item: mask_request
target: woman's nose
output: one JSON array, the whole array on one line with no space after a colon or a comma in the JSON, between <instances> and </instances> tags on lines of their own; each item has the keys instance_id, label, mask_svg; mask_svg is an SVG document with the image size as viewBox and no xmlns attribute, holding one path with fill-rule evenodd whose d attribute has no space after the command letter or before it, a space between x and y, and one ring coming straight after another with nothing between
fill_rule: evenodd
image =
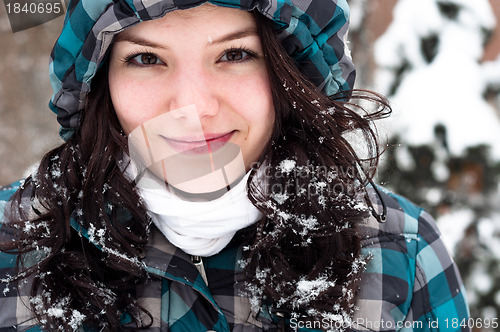
<instances>
[{"instance_id":1,"label":"woman's nose","mask_svg":"<svg viewBox=\"0 0 500 332\"><path fill-rule=\"evenodd\" d=\"M218 113L219 105L216 88L214 81L207 71L200 68L183 68L177 72L173 81L173 93L171 93L172 99L170 102L170 111L184 107L194 105L196 108L200 119L207 116L214 116Z\"/></svg>"}]
</instances>

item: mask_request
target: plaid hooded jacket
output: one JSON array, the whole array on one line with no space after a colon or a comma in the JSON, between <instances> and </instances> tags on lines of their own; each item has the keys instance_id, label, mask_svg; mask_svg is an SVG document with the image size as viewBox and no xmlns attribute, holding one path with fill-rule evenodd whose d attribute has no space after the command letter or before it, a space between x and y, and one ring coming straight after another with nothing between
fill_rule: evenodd
<instances>
[{"instance_id":1,"label":"plaid hooded jacket","mask_svg":"<svg viewBox=\"0 0 500 332\"><path fill-rule=\"evenodd\" d=\"M353 331L469 331L453 323L469 316L463 285L456 267L441 241L435 223L429 215L403 198L384 192L376 200L381 207L383 202L387 209L387 221L379 224L373 217L363 221L361 229L363 233L362 252L372 258L363 277ZM148 331L245 331L279 331L280 318L263 309L257 316L250 311L250 300L240 293L243 278L238 262L242 252L237 236L221 253L204 259L208 287L189 256L169 243L158 230L153 230L143 261L151 279L138 290L140 303L153 315L153 322ZM63 139L69 137L78 127L86 96L90 89L92 79L105 58L114 34L142 21L161 17L170 11L195 6L203 2L192 0L83 0L70 2L61 36L53 49L50 67L51 81L54 91L49 107L57 114ZM249 10L257 10L272 21L280 32L278 36L285 48L309 79L327 95L353 88L355 71L344 41L347 32L349 11L346 0L217 0L213 4ZM14 273L15 257L0 252L0 331L40 331L29 310L28 285L4 282ZM306 322L287 320L285 325L288 330L310 331L334 328L333 322L323 321L313 327ZM0 221L8 200L18 187L19 183L0 190ZM88 232L74 220L69 220L71 226L83 236L89 238ZM0 238L9 238L8 227L1 226ZM121 321L127 325L132 319L124 314Z\"/></svg>"},{"instance_id":2,"label":"plaid hooded jacket","mask_svg":"<svg viewBox=\"0 0 500 332\"><path fill-rule=\"evenodd\" d=\"M357 304L359 308L354 317L352 331L470 331L467 327L460 326L468 317L468 308L464 289L456 266L445 248L435 223L427 213L403 198L386 191L381 192L380 199L372 188L369 193L376 202L375 207L382 208L382 200L388 210L386 223L379 223L373 216L361 222L361 230L364 238L362 242L362 253L372 257L362 278L361 289ZM242 295L243 279L238 261L241 257L242 249L238 242L240 234L220 253L204 259L208 287L187 254L170 244L158 230L153 230L144 259L146 269L151 277L148 283L139 290L140 297L139 302L153 315L153 324L147 331L198 332L203 331L279 331L280 317L262 310L257 316L251 311L250 300ZM0 283L0 331L40 331L27 306L29 302L26 284ZM317 321L317 325L292 319L286 321L286 330L303 331L320 331L335 327L334 321ZM15 256L0 253L0 280L5 280L14 273ZM0 218L3 219L3 212L9 198L18 188L19 183L0 190ZM71 226L83 236L88 238L88 232L71 219ZM8 236L3 225L0 229L1 238ZM131 320L125 314L121 319L125 324ZM83 327L80 331L89 331ZM150 318L144 317L147 323Z\"/></svg>"}]
</instances>

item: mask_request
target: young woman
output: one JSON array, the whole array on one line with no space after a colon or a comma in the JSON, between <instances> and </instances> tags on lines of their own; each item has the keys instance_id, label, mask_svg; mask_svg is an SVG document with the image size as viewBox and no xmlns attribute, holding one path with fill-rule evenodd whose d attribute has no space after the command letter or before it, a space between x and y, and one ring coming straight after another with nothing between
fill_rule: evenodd
<instances>
[{"instance_id":1,"label":"young woman","mask_svg":"<svg viewBox=\"0 0 500 332\"><path fill-rule=\"evenodd\" d=\"M465 296L458 270L444 247L432 218L410 202L373 185L372 180L379 154L372 121L389 113L384 99L373 93L352 90L355 72L344 41L348 25L348 8L345 0L279 1L219 1L207 4L196 1L99 1L83 0L70 3L63 31L52 52L51 78L55 93L49 105L57 114L64 143L44 157L35 175L0 191L2 217L0 317L0 330L89 331L285 331L289 330L420 331L468 330L452 323L469 317ZM367 102L379 107L371 114L358 105Z\"/></svg>"}]
</instances>

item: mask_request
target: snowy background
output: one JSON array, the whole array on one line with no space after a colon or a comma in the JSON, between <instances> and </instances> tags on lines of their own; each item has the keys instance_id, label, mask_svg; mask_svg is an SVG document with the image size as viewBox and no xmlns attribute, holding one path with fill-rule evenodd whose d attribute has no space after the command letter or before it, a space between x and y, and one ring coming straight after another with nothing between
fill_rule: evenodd
<instances>
[{"instance_id":1,"label":"snowy background","mask_svg":"<svg viewBox=\"0 0 500 332\"><path fill-rule=\"evenodd\" d=\"M436 218L446 243L456 259L466 284L473 318L500 318L500 56L485 57L491 44L500 40L497 24L500 19L500 0L348 0L352 8L351 49L358 69L357 88L369 88L387 95L394 106L394 114L380 125L380 135L387 140L385 156L377 178L379 182L428 209ZM48 77L48 56L62 24L62 17L36 28L12 34L4 7L0 5L0 178L0 186L19 179L47 150L61 142L57 134L58 126L47 106L51 93Z\"/></svg>"},{"instance_id":2,"label":"snowy background","mask_svg":"<svg viewBox=\"0 0 500 332\"><path fill-rule=\"evenodd\" d=\"M25 174L26 170L38 160L48 149L62 143L57 134L58 128L54 115L48 108L48 102L52 93L49 80L48 69L49 56L53 45L62 26L62 17L40 26L24 31L12 33L3 0L0 4L0 163L0 186L5 185L17 180Z\"/></svg>"},{"instance_id":3,"label":"snowy background","mask_svg":"<svg viewBox=\"0 0 500 332\"><path fill-rule=\"evenodd\" d=\"M477 322L500 317L500 70L500 56L491 60L485 59L486 46L493 40L497 22L494 13L500 9L500 1L476 0L406 0L390 1L348 0L352 8L353 58L366 70L361 76L357 87L373 89L389 97L394 108L394 114L380 125L381 136L387 138L387 150L377 179L387 187L410 198L430 211L436 218L446 244L455 257L465 281L472 313ZM388 7L390 3L395 4L390 23L380 36L373 36L367 27L378 18L382 6ZM364 49L372 49L368 56ZM494 331L483 327L483 331Z\"/></svg>"}]
</instances>

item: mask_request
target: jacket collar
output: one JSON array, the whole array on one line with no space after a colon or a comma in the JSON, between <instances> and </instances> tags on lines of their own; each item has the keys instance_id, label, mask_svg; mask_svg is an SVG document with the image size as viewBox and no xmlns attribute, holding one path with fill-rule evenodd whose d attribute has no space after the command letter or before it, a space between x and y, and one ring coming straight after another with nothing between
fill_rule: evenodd
<instances>
[{"instance_id":1,"label":"jacket collar","mask_svg":"<svg viewBox=\"0 0 500 332\"><path fill-rule=\"evenodd\" d=\"M163 277L173 281L179 282L191 287L201 294L205 299L209 301L217 312L221 315L223 315L222 311L216 303L200 273L191 260L189 255L172 245L154 225L146 248L145 256L142 262L146 271L152 276ZM70 219L70 226L101 251L106 251L93 235L93 232L88 230L80 224L77 220L81 218L75 211Z\"/></svg>"}]
</instances>

